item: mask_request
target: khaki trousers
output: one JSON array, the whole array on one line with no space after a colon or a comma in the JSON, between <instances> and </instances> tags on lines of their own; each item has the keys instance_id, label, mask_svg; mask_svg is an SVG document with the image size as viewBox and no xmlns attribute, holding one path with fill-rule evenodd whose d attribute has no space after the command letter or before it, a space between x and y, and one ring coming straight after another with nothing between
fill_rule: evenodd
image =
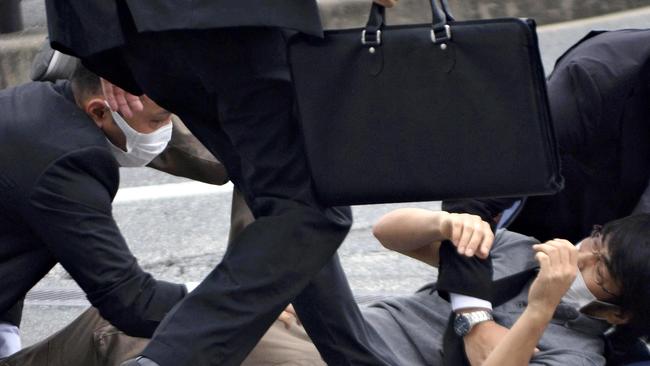
<instances>
[{"instance_id":1,"label":"khaki trousers","mask_svg":"<svg viewBox=\"0 0 650 366\"><path fill-rule=\"evenodd\" d=\"M90 308L66 327L46 339L23 350L5 360L0 360L0 366L119 366L121 362L138 355L148 343L148 339L131 337L118 330L100 316L96 308ZM281 321L276 321L241 365L246 366L278 365L291 366L320 366L325 364L302 326L293 323L288 330Z\"/></svg>"}]
</instances>

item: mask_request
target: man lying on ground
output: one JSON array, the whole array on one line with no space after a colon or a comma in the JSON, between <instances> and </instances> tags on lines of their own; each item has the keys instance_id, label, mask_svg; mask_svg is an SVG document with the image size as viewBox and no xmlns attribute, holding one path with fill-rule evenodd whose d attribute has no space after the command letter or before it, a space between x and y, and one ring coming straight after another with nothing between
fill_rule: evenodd
<instances>
[{"instance_id":1,"label":"man lying on ground","mask_svg":"<svg viewBox=\"0 0 650 366\"><path fill-rule=\"evenodd\" d=\"M605 365L603 333L613 325L625 328L640 335L646 334L650 320L646 310L650 305L650 264L645 260L650 254L650 215L637 215L610 222L576 245L558 238L542 244L530 237L501 229L494 237L488 225L475 216L417 209L400 209L385 215L374 228L375 235L384 246L434 266L439 266L439 250L444 240L450 239L457 245L494 240L491 254L494 268L493 284L496 294L493 313L466 313L462 316L453 315L450 304L435 294L435 284L429 284L413 295L388 298L363 306L363 314L371 329L382 337L403 365L423 365L462 364L455 361L467 362L462 354L451 354L460 351L450 347L454 338L473 330L490 318L510 329L491 353L473 361L473 365ZM119 365L120 361L136 355L146 345L147 339L128 337L115 330L92 309L61 332L5 361L0 366L22 365L26 361L37 359L48 360L38 365ZM242 365L325 365L303 329L298 324L288 327L277 321Z\"/></svg>"}]
</instances>

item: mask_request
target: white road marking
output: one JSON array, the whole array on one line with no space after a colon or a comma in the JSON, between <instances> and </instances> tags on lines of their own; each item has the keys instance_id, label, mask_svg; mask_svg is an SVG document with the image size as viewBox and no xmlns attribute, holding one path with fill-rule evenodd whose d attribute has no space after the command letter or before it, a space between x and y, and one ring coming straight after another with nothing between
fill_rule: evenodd
<instances>
[{"instance_id":1,"label":"white road marking","mask_svg":"<svg viewBox=\"0 0 650 366\"><path fill-rule=\"evenodd\" d=\"M230 182L221 186L207 184L199 182L186 182L184 183L167 184L144 186L123 188L119 189L115 198L112 204L125 204L142 201L188 197L195 196L232 193L233 186Z\"/></svg>"}]
</instances>

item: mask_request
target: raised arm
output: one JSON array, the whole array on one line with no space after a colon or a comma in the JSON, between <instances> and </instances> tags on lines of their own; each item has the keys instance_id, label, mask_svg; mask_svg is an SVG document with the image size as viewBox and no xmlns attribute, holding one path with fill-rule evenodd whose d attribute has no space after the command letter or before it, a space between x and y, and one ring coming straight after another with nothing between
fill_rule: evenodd
<instances>
[{"instance_id":1,"label":"raised arm","mask_svg":"<svg viewBox=\"0 0 650 366\"><path fill-rule=\"evenodd\" d=\"M439 262L439 250L441 241L446 240L452 241L460 254L470 257L476 255L484 259L488 256L494 237L489 225L477 216L466 214L453 214L443 211L433 211L415 208L406 208L393 211L383 216L374 227L373 233L383 246L387 248L417 259L433 266L437 266Z\"/></svg>"},{"instance_id":2,"label":"raised arm","mask_svg":"<svg viewBox=\"0 0 650 366\"><path fill-rule=\"evenodd\" d=\"M577 250L570 242L556 239L542 244L535 245L536 257L540 264L540 272L530 288L527 308L515 323L512 328L489 355L483 366L519 366L528 365L538 343L542 335L562 297L570 287L576 275L578 269L577 262L578 255Z\"/></svg>"}]
</instances>

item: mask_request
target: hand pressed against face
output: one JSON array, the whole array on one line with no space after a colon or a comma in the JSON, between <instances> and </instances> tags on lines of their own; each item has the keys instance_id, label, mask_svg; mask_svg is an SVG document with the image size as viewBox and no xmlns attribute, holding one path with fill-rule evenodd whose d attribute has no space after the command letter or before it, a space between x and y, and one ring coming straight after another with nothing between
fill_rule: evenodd
<instances>
[{"instance_id":1,"label":"hand pressed against face","mask_svg":"<svg viewBox=\"0 0 650 366\"><path fill-rule=\"evenodd\" d=\"M171 123L171 113L159 106L153 101L145 95L140 98L143 106L143 110L134 112L132 117L128 117L122 116L129 126L139 133L148 134L153 132ZM96 97L87 101L84 108L86 112L95 122L113 144L123 149L126 147L126 137L122 131L115 122L109 108L102 97Z\"/></svg>"},{"instance_id":2,"label":"hand pressed against face","mask_svg":"<svg viewBox=\"0 0 650 366\"><path fill-rule=\"evenodd\" d=\"M620 283L612 277L609 268L610 259L608 247L603 240L599 230L595 229L591 236L583 240L579 250L578 266L589 290L598 300L608 302L615 302L620 294Z\"/></svg>"},{"instance_id":3,"label":"hand pressed against face","mask_svg":"<svg viewBox=\"0 0 650 366\"><path fill-rule=\"evenodd\" d=\"M629 321L629 315L622 311L618 305L616 305L622 293L622 286L619 279L614 278L610 269L610 263L609 246L600 232L600 227L595 227L592 235L582 241L579 250L578 266L580 271L589 290L599 301L590 304L580 311L597 318L603 319L614 325L623 324Z\"/></svg>"}]
</instances>

